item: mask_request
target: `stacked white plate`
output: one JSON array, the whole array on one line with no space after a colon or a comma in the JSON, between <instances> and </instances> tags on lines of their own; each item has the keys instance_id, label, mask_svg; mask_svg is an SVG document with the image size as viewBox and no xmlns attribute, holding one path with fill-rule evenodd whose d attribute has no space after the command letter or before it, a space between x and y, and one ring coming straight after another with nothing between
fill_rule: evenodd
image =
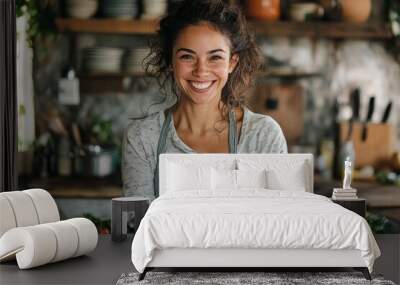
<instances>
[{"instance_id":1,"label":"stacked white plate","mask_svg":"<svg viewBox=\"0 0 400 285\"><path fill-rule=\"evenodd\" d=\"M137 0L103 0L103 5L102 9L103 15L104 16L108 18L127 19L131 19L135 18L138 13L138 5Z\"/></svg>"},{"instance_id":2,"label":"stacked white plate","mask_svg":"<svg viewBox=\"0 0 400 285\"><path fill-rule=\"evenodd\" d=\"M143 0L143 14L141 15L141 19L156 19L162 16L166 13L167 9L167 0Z\"/></svg>"},{"instance_id":3,"label":"stacked white plate","mask_svg":"<svg viewBox=\"0 0 400 285\"><path fill-rule=\"evenodd\" d=\"M96 0L67 0L66 3L66 11L68 15L69 16L73 18L83 19L87 19L91 17L96 13L98 6L98 1Z\"/></svg>"},{"instance_id":4,"label":"stacked white plate","mask_svg":"<svg viewBox=\"0 0 400 285\"><path fill-rule=\"evenodd\" d=\"M133 48L129 50L128 50L126 55L126 59L124 61L124 67L123 65L124 71L128 74L132 74L143 73L144 71L143 65L143 61L147 56L149 54L150 50L149 48Z\"/></svg>"},{"instance_id":5,"label":"stacked white plate","mask_svg":"<svg viewBox=\"0 0 400 285\"><path fill-rule=\"evenodd\" d=\"M83 65L86 71L91 74L96 73L119 73L121 70L121 59L123 54L123 50L118 48L102 47L95 47L91 48L84 49Z\"/></svg>"}]
</instances>

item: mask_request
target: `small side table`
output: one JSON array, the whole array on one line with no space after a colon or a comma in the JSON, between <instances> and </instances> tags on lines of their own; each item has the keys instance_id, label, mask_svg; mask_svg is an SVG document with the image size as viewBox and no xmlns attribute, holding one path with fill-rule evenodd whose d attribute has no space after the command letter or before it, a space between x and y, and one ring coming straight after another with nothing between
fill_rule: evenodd
<instances>
[{"instance_id":1,"label":"small side table","mask_svg":"<svg viewBox=\"0 0 400 285\"><path fill-rule=\"evenodd\" d=\"M121 197L112 199L111 232L113 241L122 241L127 238L128 230L128 222L133 219L133 227L135 231L138 229L139 225L147 210L150 204L149 198L133 196L135 197Z\"/></svg>"},{"instance_id":2,"label":"small side table","mask_svg":"<svg viewBox=\"0 0 400 285\"><path fill-rule=\"evenodd\" d=\"M333 202L338 204L345 208L358 214L364 218L366 217L366 199L360 198L355 199L331 199Z\"/></svg>"}]
</instances>

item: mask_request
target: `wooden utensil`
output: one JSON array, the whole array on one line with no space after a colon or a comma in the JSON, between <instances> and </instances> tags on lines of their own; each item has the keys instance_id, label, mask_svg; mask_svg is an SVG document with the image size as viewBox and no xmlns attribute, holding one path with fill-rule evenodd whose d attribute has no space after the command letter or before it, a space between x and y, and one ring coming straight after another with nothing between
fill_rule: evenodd
<instances>
[{"instance_id":1,"label":"wooden utensil","mask_svg":"<svg viewBox=\"0 0 400 285\"><path fill-rule=\"evenodd\" d=\"M78 127L76 123L72 123L71 130L72 128L72 134L75 142L77 146L81 147L82 146L82 142L80 132Z\"/></svg>"}]
</instances>

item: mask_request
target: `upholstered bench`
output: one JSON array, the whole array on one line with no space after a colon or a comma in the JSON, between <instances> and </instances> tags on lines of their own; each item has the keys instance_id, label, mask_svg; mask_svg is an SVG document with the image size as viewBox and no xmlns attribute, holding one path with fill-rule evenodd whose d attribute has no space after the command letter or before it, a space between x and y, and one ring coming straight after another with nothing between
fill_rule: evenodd
<instances>
[{"instance_id":1,"label":"upholstered bench","mask_svg":"<svg viewBox=\"0 0 400 285\"><path fill-rule=\"evenodd\" d=\"M56 203L49 193L42 189L30 189L23 191L17 191L0 193L0 262L16 259L20 269L26 269L83 255L95 249L98 239L97 230L95 226L90 220L83 218L77 218L61 221Z\"/></svg>"}]
</instances>

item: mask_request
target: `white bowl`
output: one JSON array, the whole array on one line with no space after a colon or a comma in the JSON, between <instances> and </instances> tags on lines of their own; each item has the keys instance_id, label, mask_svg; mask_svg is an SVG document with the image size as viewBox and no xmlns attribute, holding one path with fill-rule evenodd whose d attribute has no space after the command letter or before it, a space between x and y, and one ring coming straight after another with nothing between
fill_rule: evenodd
<instances>
[{"instance_id":1,"label":"white bowl","mask_svg":"<svg viewBox=\"0 0 400 285\"><path fill-rule=\"evenodd\" d=\"M291 19L295 21L302 22L306 21L305 20L308 15L321 16L323 15L323 10L321 6L317 4L313 3L298 3L290 5L290 9L289 14Z\"/></svg>"},{"instance_id":2,"label":"white bowl","mask_svg":"<svg viewBox=\"0 0 400 285\"><path fill-rule=\"evenodd\" d=\"M73 18L86 19L90 18L91 17L97 12L98 6L98 1L96 0L82 0L78 3L77 1L72 0L68 0L67 3L66 9L67 15Z\"/></svg>"},{"instance_id":3,"label":"white bowl","mask_svg":"<svg viewBox=\"0 0 400 285\"><path fill-rule=\"evenodd\" d=\"M143 14L150 15L164 15L167 9L167 3L165 2L155 2L150 4L151 3L145 4L143 6Z\"/></svg>"}]
</instances>

